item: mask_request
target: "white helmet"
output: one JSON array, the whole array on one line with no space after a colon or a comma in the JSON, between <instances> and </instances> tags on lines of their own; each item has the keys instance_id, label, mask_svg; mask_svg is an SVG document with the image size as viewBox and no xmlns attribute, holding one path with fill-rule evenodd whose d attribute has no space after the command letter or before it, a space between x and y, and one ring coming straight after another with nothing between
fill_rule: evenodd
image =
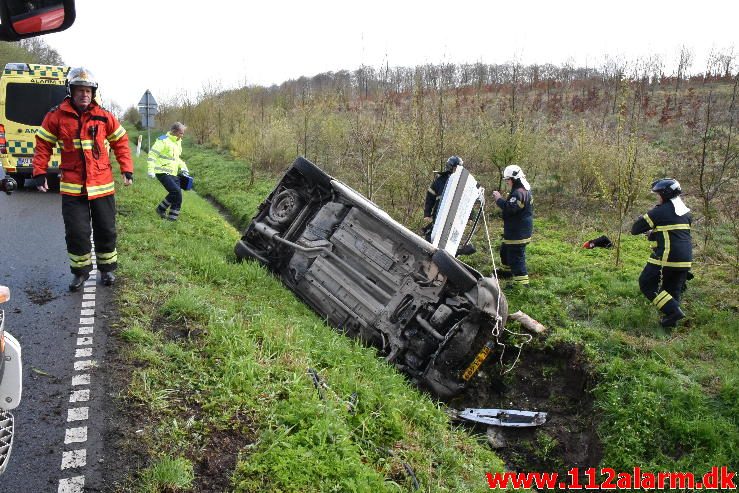
<instances>
[{"instance_id":1,"label":"white helmet","mask_svg":"<svg viewBox=\"0 0 739 493\"><path fill-rule=\"evenodd\" d=\"M93 98L95 95L96 89L99 87L95 77L91 71L83 67L76 67L69 70L67 77L67 92L71 97L71 86L82 86L91 87L93 92Z\"/></svg>"},{"instance_id":2,"label":"white helmet","mask_svg":"<svg viewBox=\"0 0 739 493\"><path fill-rule=\"evenodd\" d=\"M531 188L529 183L526 179L525 175L522 170L518 165L509 165L504 169L503 174L503 179L510 179L515 181L519 180L525 189L526 190L530 190Z\"/></svg>"},{"instance_id":3,"label":"white helmet","mask_svg":"<svg viewBox=\"0 0 739 493\"><path fill-rule=\"evenodd\" d=\"M503 179L512 179L514 180L519 179L525 176L521 168L517 165L509 165L504 169L503 174Z\"/></svg>"}]
</instances>

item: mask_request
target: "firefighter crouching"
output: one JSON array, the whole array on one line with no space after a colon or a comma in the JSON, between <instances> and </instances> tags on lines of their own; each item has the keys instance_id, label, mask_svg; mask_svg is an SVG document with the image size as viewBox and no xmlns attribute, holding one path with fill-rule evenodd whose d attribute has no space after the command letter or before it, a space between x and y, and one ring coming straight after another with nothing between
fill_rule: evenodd
<instances>
[{"instance_id":1,"label":"firefighter crouching","mask_svg":"<svg viewBox=\"0 0 739 493\"><path fill-rule=\"evenodd\" d=\"M187 127L179 122L175 122L171 127L169 132L158 137L148 154L148 176L157 178L168 193L156 208L157 214L163 219L175 221L179 218L182 202L182 194L179 175L189 176L188 168L180 157L182 152L182 138Z\"/></svg>"},{"instance_id":2,"label":"firefighter crouching","mask_svg":"<svg viewBox=\"0 0 739 493\"><path fill-rule=\"evenodd\" d=\"M504 225L503 239L500 250L501 264L498 276L505 279L511 279L514 285L529 286L529 278L526 263L526 245L531 241L533 230L533 200L530 185L520 167L516 165L508 165L503 172L503 177L510 189L508 197L504 199L499 191L494 191L493 196L498 206L502 211L502 217Z\"/></svg>"},{"instance_id":3,"label":"firefighter crouching","mask_svg":"<svg viewBox=\"0 0 739 493\"><path fill-rule=\"evenodd\" d=\"M688 209L680 197L681 187L677 180L670 178L663 178L652 183L651 191L658 195L659 204L636 220L632 227L631 234L648 233L648 238L653 244L653 251L639 278L639 284L642 292L664 315L659 324L666 328L675 327L678 321L686 316L680 308L680 299L692 262L691 223L692 219Z\"/></svg>"},{"instance_id":4,"label":"firefighter crouching","mask_svg":"<svg viewBox=\"0 0 739 493\"><path fill-rule=\"evenodd\" d=\"M81 67L70 69L67 78L67 96L61 104L51 109L45 117L37 134L33 162L33 174L38 190L44 192L48 190L46 175L49 162L54 147L58 144L61 148L60 187L66 243L73 279L69 285L71 291L77 291L90 276L93 261L90 237L92 232L95 244L97 265L103 284L112 285L115 280L113 273L117 266L114 184L113 171L105 145L106 139L114 152L122 173L124 185L128 186L133 183L133 167L126 132L114 115L98 105L94 100L98 84L90 70Z\"/></svg>"}]
</instances>

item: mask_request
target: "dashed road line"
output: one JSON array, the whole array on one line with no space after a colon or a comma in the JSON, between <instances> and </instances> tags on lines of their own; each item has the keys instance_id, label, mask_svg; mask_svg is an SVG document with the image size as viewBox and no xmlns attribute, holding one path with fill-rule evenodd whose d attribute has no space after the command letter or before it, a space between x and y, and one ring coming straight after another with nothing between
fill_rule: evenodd
<instances>
[{"instance_id":1,"label":"dashed road line","mask_svg":"<svg viewBox=\"0 0 739 493\"><path fill-rule=\"evenodd\" d=\"M78 336L76 342L74 368L75 373L72 378L72 387L69 398L70 405L67 411L67 420L68 426L65 430L64 447L76 447L62 451L61 466L61 471L73 470L78 474L71 477L63 477L59 479L58 488L58 493L83 493L85 486L85 476L82 470L87 464L87 449L78 447L84 447L88 438L88 428L86 424L90 417L89 407L79 404L88 402L91 397L90 393L91 371L98 365L93 358L93 337L95 320L97 267L95 263L94 247L92 252L93 268L89 278L84 284L79 317Z\"/></svg>"}]
</instances>

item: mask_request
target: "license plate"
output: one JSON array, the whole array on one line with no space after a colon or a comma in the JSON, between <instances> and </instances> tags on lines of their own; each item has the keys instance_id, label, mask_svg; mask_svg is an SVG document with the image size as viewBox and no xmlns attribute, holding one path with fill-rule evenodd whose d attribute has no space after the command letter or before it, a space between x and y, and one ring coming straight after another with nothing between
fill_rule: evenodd
<instances>
[{"instance_id":1,"label":"license plate","mask_svg":"<svg viewBox=\"0 0 739 493\"><path fill-rule=\"evenodd\" d=\"M22 158L18 158L17 165L20 166L30 166L32 163L32 158L28 157L20 157Z\"/></svg>"}]
</instances>

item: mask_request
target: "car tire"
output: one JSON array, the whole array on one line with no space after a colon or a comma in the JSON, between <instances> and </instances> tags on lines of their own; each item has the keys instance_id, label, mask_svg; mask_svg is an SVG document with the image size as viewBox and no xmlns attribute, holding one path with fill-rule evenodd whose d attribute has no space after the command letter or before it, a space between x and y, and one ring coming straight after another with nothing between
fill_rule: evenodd
<instances>
[{"instance_id":1,"label":"car tire","mask_svg":"<svg viewBox=\"0 0 739 493\"><path fill-rule=\"evenodd\" d=\"M324 188L330 188L331 177L311 162L304 158L300 157L293 162L293 168L300 172L304 176L306 180Z\"/></svg>"},{"instance_id":2,"label":"car tire","mask_svg":"<svg viewBox=\"0 0 739 493\"><path fill-rule=\"evenodd\" d=\"M302 208L303 204L300 195L296 190L290 189L285 189L275 196L270 206L269 213L269 218L275 225L282 225L291 222L298 214Z\"/></svg>"},{"instance_id":3,"label":"car tire","mask_svg":"<svg viewBox=\"0 0 739 493\"><path fill-rule=\"evenodd\" d=\"M432 262L438 267L440 272L445 275L450 283L463 291L468 291L477 285L477 280L469 271L466 267L444 250L439 249L432 255Z\"/></svg>"},{"instance_id":4,"label":"car tire","mask_svg":"<svg viewBox=\"0 0 739 493\"><path fill-rule=\"evenodd\" d=\"M16 191L17 190L22 190L24 187L25 180L25 176L22 176L14 173L12 174L8 174L9 177L14 179L17 185Z\"/></svg>"}]
</instances>

